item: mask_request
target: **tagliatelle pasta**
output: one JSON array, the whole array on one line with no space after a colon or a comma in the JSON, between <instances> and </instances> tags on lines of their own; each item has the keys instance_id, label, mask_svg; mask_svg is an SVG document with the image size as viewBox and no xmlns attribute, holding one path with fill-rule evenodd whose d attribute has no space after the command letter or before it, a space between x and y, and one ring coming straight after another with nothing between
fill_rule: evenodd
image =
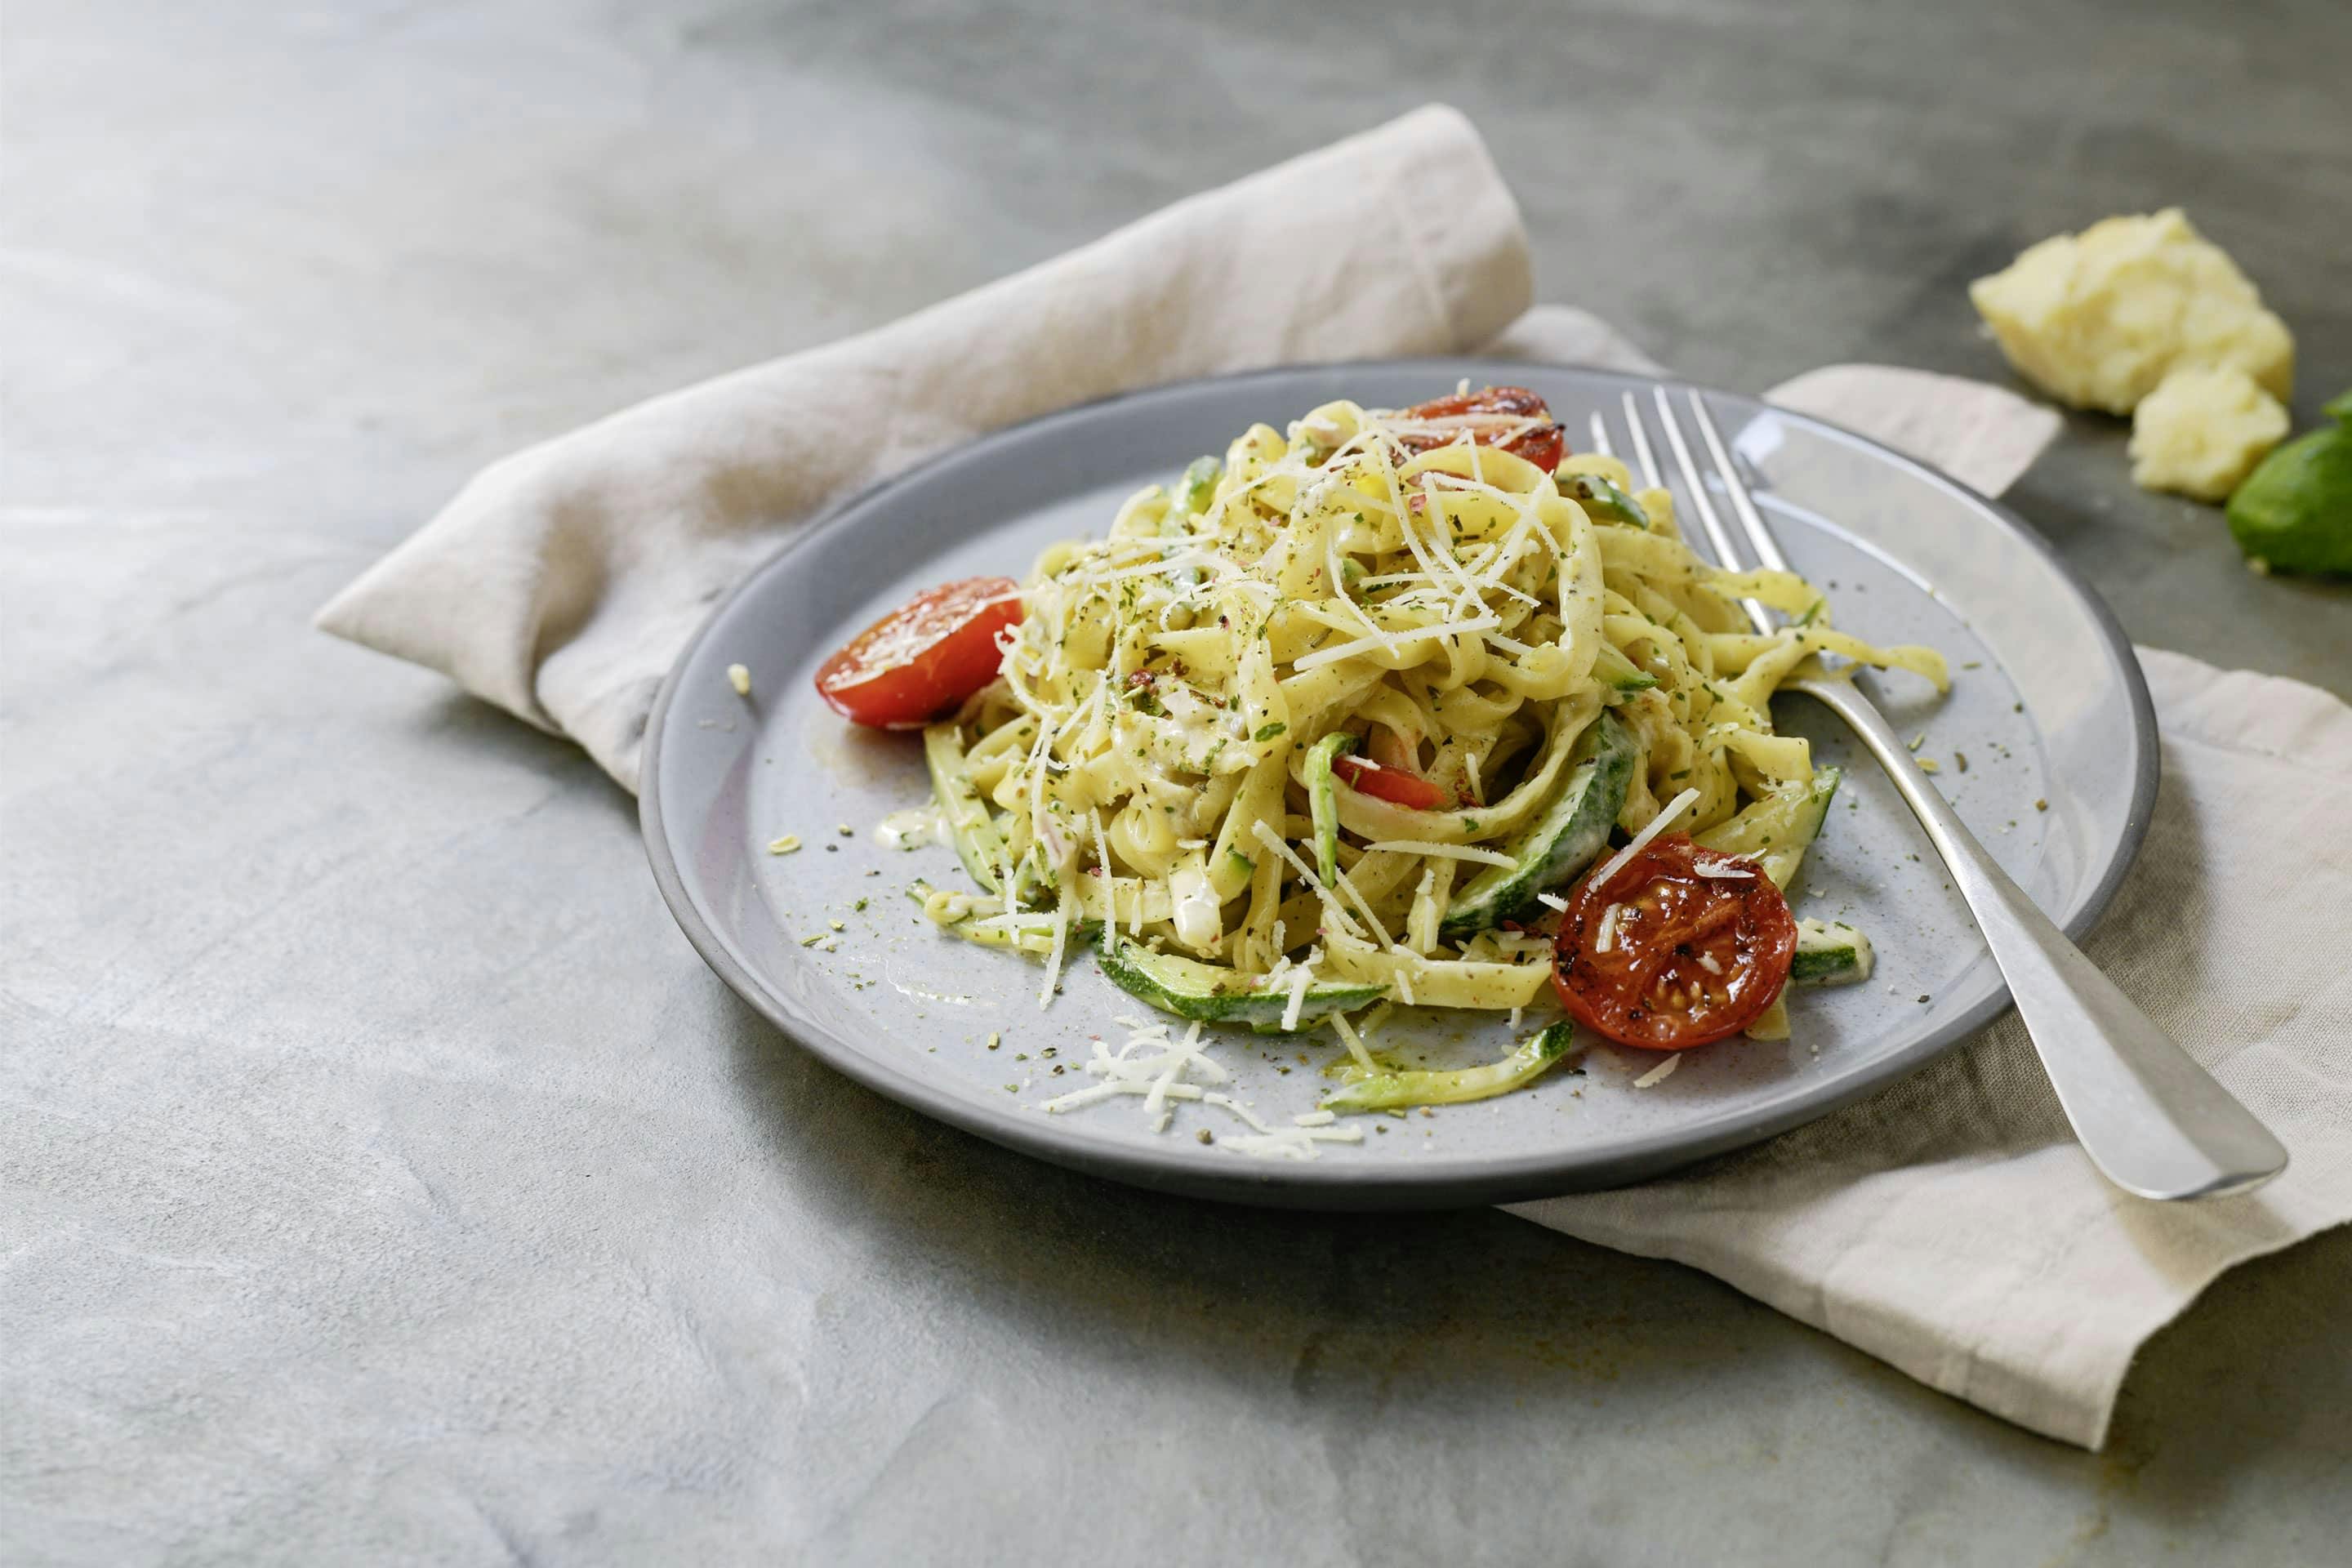
<instances>
[{"instance_id":1,"label":"tagliatelle pasta","mask_svg":"<svg viewBox=\"0 0 2352 1568\"><path fill-rule=\"evenodd\" d=\"M1259 424L1177 480L1129 497L1101 538L1050 547L1021 590L1022 620L1001 635L998 677L926 737L934 779L977 892L930 891L926 910L959 935L1042 954L1055 970L1084 935L1109 932L1105 966L1145 1000L1192 1017L1289 1029L1376 1002L1515 1011L1546 990L1556 892L1605 855L1612 835L1639 836L1672 806L1675 829L1723 854L1754 855L1784 885L1821 821L1835 775L1770 723L1773 691L1833 659L1904 669L1945 687L1945 661L1930 648L1876 647L1833 628L1825 598L1792 574L1720 571L1684 543L1668 490L1641 488L1612 457L1577 453L1544 467L1542 408L1430 419L1339 402L1316 408L1284 432ZM1759 636L1738 606L1748 596L1787 614L1789 625Z\"/></svg>"}]
</instances>

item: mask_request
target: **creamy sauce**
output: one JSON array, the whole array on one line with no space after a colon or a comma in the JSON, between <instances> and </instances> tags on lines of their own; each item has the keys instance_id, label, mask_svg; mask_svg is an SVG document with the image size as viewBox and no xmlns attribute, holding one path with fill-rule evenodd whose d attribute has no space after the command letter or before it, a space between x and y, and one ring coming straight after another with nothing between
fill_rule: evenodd
<instances>
[{"instance_id":1,"label":"creamy sauce","mask_svg":"<svg viewBox=\"0 0 2352 1568\"><path fill-rule=\"evenodd\" d=\"M872 835L875 841L886 847L897 849L913 849L929 844L945 842L951 838L950 830L936 803L890 813L874 829Z\"/></svg>"},{"instance_id":2,"label":"creamy sauce","mask_svg":"<svg viewBox=\"0 0 2352 1568\"><path fill-rule=\"evenodd\" d=\"M1215 946L1222 931L1222 907L1197 854L1173 872L1169 881L1173 898L1172 921L1180 941L1199 950Z\"/></svg>"}]
</instances>

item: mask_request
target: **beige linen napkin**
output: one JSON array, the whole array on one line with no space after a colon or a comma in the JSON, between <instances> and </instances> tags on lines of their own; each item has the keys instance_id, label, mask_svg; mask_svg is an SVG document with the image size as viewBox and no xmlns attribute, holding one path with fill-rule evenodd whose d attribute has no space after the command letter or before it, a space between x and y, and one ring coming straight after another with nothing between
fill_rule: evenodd
<instances>
[{"instance_id":1,"label":"beige linen napkin","mask_svg":"<svg viewBox=\"0 0 2352 1568\"><path fill-rule=\"evenodd\" d=\"M1454 110L1433 107L1149 216L1097 242L869 332L652 400L492 465L430 522L322 610L323 630L437 669L527 721L572 737L625 786L635 790L641 737L661 679L712 604L813 514L925 457L1032 416L1140 386L1271 364L1458 352L1486 342L1527 309L1531 274L1517 208L1473 127Z\"/></svg>"},{"instance_id":2,"label":"beige linen napkin","mask_svg":"<svg viewBox=\"0 0 2352 1568\"><path fill-rule=\"evenodd\" d=\"M2148 837L2117 898L2084 946L2092 958L2283 1139L2294 1162L2283 1177L2251 1195L2202 1205L2149 1204L2105 1184L2078 1149L2014 1013L1890 1090L1757 1147L1637 1188L1519 1205L1512 1211L1591 1242L1690 1264L1943 1390L2046 1435L2094 1448L2103 1445L2117 1392L2137 1348L2225 1269L2352 1219L2352 974L2340 961L2352 889L2352 709L2315 688L2142 648L2162 738L2163 779Z\"/></svg>"},{"instance_id":3,"label":"beige linen napkin","mask_svg":"<svg viewBox=\"0 0 2352 1568\"><path fill-rule=\"evenodd\" d=\"M1465 351L1650 370L1654 364L1592 315L1556 306L1527 310L1530 273L1517 210L1472 128L1453 110L1431 109L1151 216L1092 246L870 333L660 398L499 463L320 614L326 630L435 668L533 723L571 735L629 788L654 691L711 602L824 505L980 431L1129 387L1276 363ZM2293 1150L2294 1168L2263 1193L2199 1208L2146 1205L2105 1187L2073 1143L2013 1017L1877 1098L1755 1149L1637 1189L1523 1205L1515 1212L1606 1246L1686 1261L1948 1392L2053 1436L2096 1447L2135 1349L2225 1268L2352 1217L2352 982L2272 933L2338 930L2352 892L2352 710L2312 689L2144 651L2165 735L2165 782L2148 843L2091 952L2269 1123ZM1880 437L1991 494L2006 489L2057 430L2056 417L1994 386L1887 367L1835 366L1795 379L1767 396Z\"/></svg>"}]
</instances>

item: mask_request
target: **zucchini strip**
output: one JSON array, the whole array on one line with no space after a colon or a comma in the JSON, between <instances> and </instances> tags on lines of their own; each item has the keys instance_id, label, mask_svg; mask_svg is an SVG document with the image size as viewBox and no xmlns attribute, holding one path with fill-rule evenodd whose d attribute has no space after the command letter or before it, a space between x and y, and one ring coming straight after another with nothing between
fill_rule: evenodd
<instances>
[{"instance_id":1,"label":"zucchini strip","mask_svg":"<svg viewBox=\"0 0 2352 1568\"><path fill-rule=\"evenodd\" d=\"M1241 973L1227 966L1205 964L1176 954L1153 952L1118 935L1115 927L1105 925L1100 929L1097 956L1105 973L1122 989L1160 1011L1201 1022L1246 1025L1262 1032L1282 1032L1293 1000L1291 986L1279 978L1269 986L1265 976ZM1303 1031L1329 1015L1370 1005L1388 994L1384 984L1318 980L1306 985L1290 1029Z\"/></svg>"},{"instance_id":2,"label":"zucchini strip","mask_svg":"<svg viewBox=\"0 0 2352 1568\"><path fill-rule=\"evenodd\" d=\"M1595 520L1622 524L1646 531L1651 527L1648 516L1642 505L1631 495L1602 475L1589 472L1567 475L1559 480L1562 493L1580 505Z\"/></svg>"},{"instance_id":3,"label":"zucchini strip","mask_svg":"<svg viewBox=\"0 0 2352 1568\"><path fill-rule=\"evenodd\" d=\"M1869 980L1874 966L1874 952L1865 933L1844 922L1827 922L1810 917L1799 920L1799 932L1789 983L1801 986L1824 986L1857 984Z\"/></svg>"},{"instance_id":4,"label":"zucchini strip","mask_svg":"<svg viewBox=\"0 0 2352 1568\"><path fill-rule=\"evenodd\" d=\"M1510 921L1526 921L1541 912L1537 895L1571 881L1605 848L1611 830L1623 806L1639 748L1630 730L1612 712L1604 710L1580 738L1570 754L1572 768L1559 795L1528 829L1502 848L1513 864L1485 868L1453 897L1439 931L1455 941Z\"/></svg>"},{"instance_id":5,"label":"zucchini strip","mask_svg":"<svg viewBox=\"0 0 2352 1568\"><path fill-rule=\"evenodd\" d=\"M965 871L990 892L1002 892L998 870L1006 858L1005 847L969 775L959 724L950 721L928 726L923 732L924 753L938 804Z\"/></svg>"},{"instance_id":6,"label":"zucchini strip","mask_svg":"<svg viewBox=\"0 0 2352 1568\"><path fill-rule=\"evenodd\" d=\"M1735 816L1694 837L1702 847L1759 859L1771 880L1785 891L1795 876L1803 855L1818 835L1842 776L1840 769L1825 766L1816 769L1811 784L1780 792L1754 802Z\"/></svg>"},{"instance_id":7,"label":"zucchini strip","mask_svg":"<svg viewBox=\"0 0 2352 1568\"><path fill-rule=\"evenodd\" d=\"M1401 1070L1367 1074L1358 1066L1348 1069L1352 1080L1321 1102L1322 1108L1343 1113L1375 1111L1424 1105L1470 1102L1508 1093L1532 1081L1570 1053L1574 1045L1573 1023L1565 1018L1549 1026L1502 1060L1475 1068L1454 1070Z\"/></svg>"},{"instance_id":8,"label":"zucchini strip","mask_svg":"<svg viewBox=\"0 0 2352 1568\"><path fill-rule=\"evenodd\" d=\"M1009 916L993 904L982 904L971 894L934 889L919 880L908 889L909 897L922 906L924 915L943 931L977 945L1024 952L1041 958L1052 952L1055 911L1019 911ZM1076 922L1069 937L1076 942L1092 941L1098 921L1082 921Z\"/></svg>"},{"instance_id":9,"label":"zucchini strip","mask_svg":"<svg viewBox=\"0 0 2352 1568\"><path fill-rule=\"evenodd\" d=\"M1318 740L1309 751L1305 766L1305 778L1316 845L1318 872L1327 887L1336 883L1339 868L1337 859L1339 825L1332 763L1339 754L1354 750L1357 738L1345 731L1335 731Z\"/></svg>"}]
</instances>

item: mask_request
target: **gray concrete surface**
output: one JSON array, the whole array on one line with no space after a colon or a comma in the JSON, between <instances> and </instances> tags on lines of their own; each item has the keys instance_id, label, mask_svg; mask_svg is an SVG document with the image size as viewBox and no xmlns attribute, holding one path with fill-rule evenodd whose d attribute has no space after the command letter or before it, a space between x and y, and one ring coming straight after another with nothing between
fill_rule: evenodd
<instances>
[{"instance_id":1,"label":"gray concrete surface","mask_svg":"<svg viewBox=\"0 0 2352 1568\"><path fill-rule=\"evenodd\" d=\"M1938 1396L1690 1271L1598 1251L1494 1214L1372 1221L1228 1212L1087 1183L933 1127L817 1068L730 999L668 922L644 868L630 806L584 760L402 668L308 633L307 613L493 456L654 391L870 323L1078 241L1183 193L1439 96L1477 118L1527 205L1544 295L1593 307L1691 374L1742 389L1857 356L1998 376L1961 286L2032 237L2107 213L2176 201L2242 258L2302 340L2301 416L2352 380L2352 9L2153 0L1298 7L584 4L152 6L17 0L0 20L5 479L0 479L0 1556L12 1563L1203 1561L1926 1563L2320 1563L2352 1528L2351 1237L2340 1232L2229 1277L2142 1357L2106 1455L2063 1450ZM2352 690L2352 605L2342 591L2249 577L2211 511L2129 489L2116 424L2080 419L2015 497L2148 642Z\"/></svg>"}]
</instances>

